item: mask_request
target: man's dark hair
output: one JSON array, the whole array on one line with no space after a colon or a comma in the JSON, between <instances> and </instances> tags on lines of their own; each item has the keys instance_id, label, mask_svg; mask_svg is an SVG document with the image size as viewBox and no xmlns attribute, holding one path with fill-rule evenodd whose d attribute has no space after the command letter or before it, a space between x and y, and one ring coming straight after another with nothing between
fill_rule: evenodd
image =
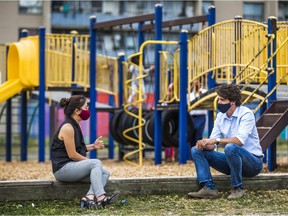
<instances>
[{"instance_id":1,"label":"man's dark hair","mask_svg":"<svg viewBox=\"0 0 288 216\"><path fill-rule=\"evenodd\" d=\"M241 92L238 86L234 84L222 84L217 91L217 94L225 99L227 99L232 102L236 102L235 103L236 106L240 106L242 104L241 99Z\"/></svg>"}]
</instances>

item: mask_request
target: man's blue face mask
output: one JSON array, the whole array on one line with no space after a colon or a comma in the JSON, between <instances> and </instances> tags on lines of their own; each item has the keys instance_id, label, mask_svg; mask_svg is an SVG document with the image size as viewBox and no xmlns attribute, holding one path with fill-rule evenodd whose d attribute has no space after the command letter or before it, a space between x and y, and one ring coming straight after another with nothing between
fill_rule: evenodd
<instances>
[{"instance_id":1,"label":"man's blue face mask","mask_svg":"<svg viewBox=\"0 0 288 216\"><path fill-rule=\"evenodd\" d=\"M229 110L232 105L230 103L224 104L217 103L217 108L220 112L225 113Z\"/></svg>"}]
</instances>

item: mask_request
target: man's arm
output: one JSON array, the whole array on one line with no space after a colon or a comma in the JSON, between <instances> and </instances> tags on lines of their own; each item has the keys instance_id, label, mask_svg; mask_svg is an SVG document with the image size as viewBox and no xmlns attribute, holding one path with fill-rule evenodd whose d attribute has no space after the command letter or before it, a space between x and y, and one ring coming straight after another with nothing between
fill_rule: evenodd
<instances>
[{"instance_id":1,"label":"man's arm","mask_svg":"<svg viewBox=\"0 0 288 216\"><path fill-rule=\"evenodd\" d=\"M233 137L229 138L223 138L223 139L221 138L218 145L223 146L224 146L229 143L234 143L240 146L242 146L243 145L240 140L236 137ZM217 142L216 138L205 139L204 137L203 142L205 144L202 144L206 147L207 145L207 147L212 148L210 147L208 147L216 144L217 144Z\"/></svg>"},{"instance_id":2,"label":"man's arm","mask_svg":"<svg viewBox=\"0 0 288 216\"><path fill-rule=\"evenodd\" d=\"M224 146L229 143L233 143L238 145L241 146L246 143L246 141L248 138L249 134L253 131L253 127L255 126L255 121L254 114L251 112L245 112L241 117L241 119L239 123L237 134L236 133L233 137L223 138L223 139L220 137L215 133L211 133L210 139L204 139L204 143L206 143L206 145L212 145L217 144L217 142L216 138L221 138L219 142L219 145Z\"/></svg>"},{"instance_id":3,"label":"man's arm","mask_svg":"<svg viewBox=\"0 0 288 216\"><path fill-rule=\"evenodd\" d=\"M245 113L241 116L241 120L239 123L238 131L237 132L236 136L243 145L246 143L249 136L253 131L253 127L254 128L256 123L255 121L255 117L252 111L251 110Z\"/></svg>"}]
</instances>

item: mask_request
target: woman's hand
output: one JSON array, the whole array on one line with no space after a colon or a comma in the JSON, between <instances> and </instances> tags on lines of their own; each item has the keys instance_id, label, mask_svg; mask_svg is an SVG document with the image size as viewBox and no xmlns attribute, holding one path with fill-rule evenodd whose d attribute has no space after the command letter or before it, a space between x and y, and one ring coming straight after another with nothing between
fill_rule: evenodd
<instances>
[{"instance_id":1,"label":"woman's hand","mask_svg":"<svg viewBox=\"0 0 288 216\"><path fill-rule=\"evenodd\" d=\"M103 149L105 147L103 142L102 139L101 141L102 137L101 135L100 137L96 139L96 140L93 144L95 149Z\"/></svg>"}]
</instances>

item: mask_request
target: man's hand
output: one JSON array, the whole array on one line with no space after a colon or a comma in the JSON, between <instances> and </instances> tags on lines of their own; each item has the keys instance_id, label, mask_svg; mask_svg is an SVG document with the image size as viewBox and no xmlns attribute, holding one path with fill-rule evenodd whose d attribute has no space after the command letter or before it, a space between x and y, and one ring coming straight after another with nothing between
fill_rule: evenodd
<instances>
[{"instance_id":1,"label":"man's hand","mask_svg":"<svg viewBox=\"0 0 288 216\"><path fill-rule=\"evenodd\" d=\"M204 140L198 140L196 143L196 148L199 150L203 150L205 146L204 142L202 141Z\"/></svg>"},{"instance_id":2,"label":"man's hand","mask_svg":"<svg viewBox=\"0 0 288 216\"><path fill-rule=\"evenodd\" d=\"M216 141L215 139L209 139L205 138L201 140L198 140L196 143L196 148L199 150L204 150L202 149L209 150L214 150Z\"/></svg>"},{"instance_id":3,"label":"man's hand","mask_svg":"<svg viewBox=\"0 0 288 216\"><path fill-rule=\"evenodd\" d=\"M216 142L216 139L212 139L204 138L203 141L205 144L205 146L209 146L210 144L210 146L216 144L217 140Z\"/></svg>"}]
</instances>

